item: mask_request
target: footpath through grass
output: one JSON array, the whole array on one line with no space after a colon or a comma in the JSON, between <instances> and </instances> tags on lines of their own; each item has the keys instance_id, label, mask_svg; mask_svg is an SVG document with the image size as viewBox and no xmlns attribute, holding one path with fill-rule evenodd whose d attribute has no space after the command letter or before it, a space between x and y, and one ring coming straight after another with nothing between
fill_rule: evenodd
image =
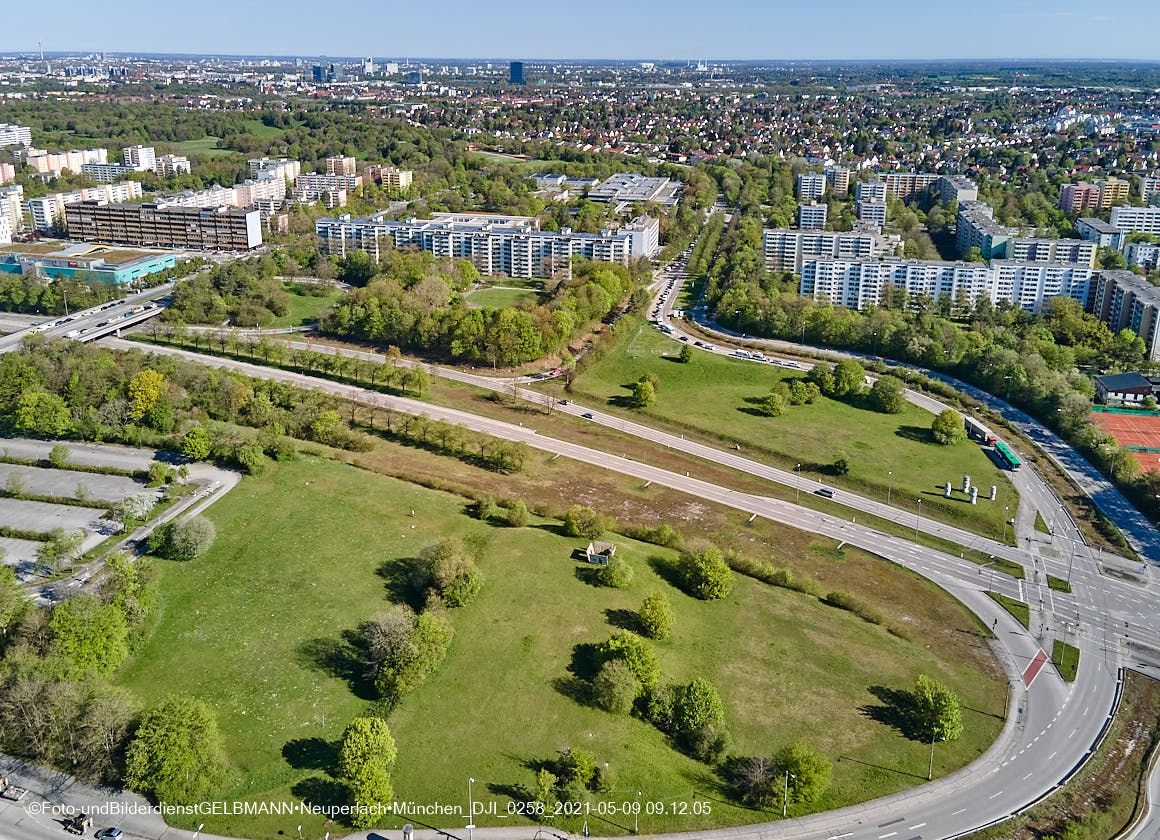
<instances>
[{"instance_id":1,"label":"footpath through grass","mask_svg":"<svg viewBox=\"0 0 1160 840\"><path fill-rule=\"evenodd\" d=\"M776 382L803 377L804 373L695 350L689 364L675 359L681 345L647 325L625 321L626 325L607 354L584 368L571 386L577 401L589 400L608 410L715 444L739 445L745 454L789 470L800 463L806 476L885 501L888 495L893 506L917 512L917 499L922 498L922 514L1001 540L1006 511L1015 511L1019 496L1005 473L995 466L982 448L969 441L946 447L935 442L929 431L933 415L907 402L901 414L891 415L821 396L813 405L791 406L782 416L773 418L758 415L754 402L769 392ZM628 409L629 386L645 374L654 374L660 381L655 404L646 410ZM981 490L976 506L960 490L964 474ZM851 466L848 476L835 475L832 465L839 453L845 453ZM953 497L945 500L942 486L950 481ZM988 499L990 485L998 487L995 502Z\"/></svg>"},{"instance_id":2,"label":"footpath through grass","mask_svg":"<svg viewBox=\"0 0 1160 840\"><path fill-rule=\"evenodd\" d=\"M219 537L205 557L191 564L162 563L160 627L118 679L145 703L176 689L205 699L216 708L236 777L224 800L286 800L303 797L325 804L343 795L328 772L341 730L371 702L356 671L339 654L344 634L388 604L400 563L440 536L456 534L481 541L482 594L474 603L451 614L457 632L449 656L435 676L406 698L389 721L401 751L393 780L400 801L460 803L467 774L479 780L474 795L505 813L509 786L533 783L532 764L569 745L588 749L615 774L613 802L640 789L646 801L710 802L711 814L640 817L642 833L757 822L770 816L736 807L711 769L675 752L657 730L635 718L611 716L572 700L569 681L583 672L584 650L629 620L645 595L663 590L676 611L676 637L656 647L666 679L685 681L703 675L720 688L738 752L765 753L803 737L835 761L833 786L812 809L835 808L909 787L925 779L928 745L899 734L890 692L909 689L920 672L942 679L961 696L967 733L936 755L935 773L948 773L982 753L1001 727L1003 684L978 670L979 655L990 661L975 618L932 585L853 550L828 549L825 563L838 570L848 566L869 590L897 576L922 589L921 606L899 607L893 621L915 623L913 642L810 597L738 576L734 593L722 602L697 602L671 587L654 567L674 552L614 536L619 552L635 567L635 581L627 590L600 589L585 582L571 553L585 541L562 537L554 521L536 520L533 528L513 529L488 525L465 516L463 499L335 462L306 458L277 465L266 476L251 478L208 510ZM320 817L208 816L177 819L175 824L219 834L265 838L327 830ZM613 834L628 833L632 820L592 821L591 829ZM481 817L478 824L507 825L512 819ZM409 820L401 816L382 826L396 829ZM965 638L982 653L964 655ZM940 618L936 627L925 624L933 608Z\"/></svg>"}]
</instances>

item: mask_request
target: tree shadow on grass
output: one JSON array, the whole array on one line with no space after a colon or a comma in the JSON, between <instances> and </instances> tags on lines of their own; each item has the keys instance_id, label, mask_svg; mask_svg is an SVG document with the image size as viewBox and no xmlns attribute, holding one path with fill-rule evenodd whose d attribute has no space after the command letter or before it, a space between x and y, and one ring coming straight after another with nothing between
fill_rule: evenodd
<instances>
[{"instance_id":1,"label":"tree shadow on grass","mask_svg":"<svg viewBox=\"0 0 1160 840\"><path fill-rule=\"evenodd\" d=\"M305 667L318 670L347 682L352 692L362 700L373 701L379 699L373 683L365 674L365 667L362 660L362 644L357 632L349 630L344 632L340 638L319 638L304 640L297 649L298 662Z\"/></svg>"},{"instance_id":2,"label":"tree shadow on grass","mask_svg":"<svg viewBox=\"0 0 1160 840\"><path fill-rule=\"evenodd\" d=\"M571 660L567 669L569 673L582 679L588 680L593 678L598 670L596 664L596 645L591 643L580 643L574 646Z\"/></svg>"},{"instance_id":3,"label":"tree shadow on grass","mask_svg":"<svg viewBox=\"0 0 1160 840\"><path fill-rule=\"evenodd\" d=\"M881 765L863 761L846 755L839 756L839 761L847 761L875 769L881 771L885 774L895 774L926 781L925 777L906 771Z\"/></svg>"},{"instance_id":4,"label":"tree shadow on grass","mask_svg":"<svg viewBox=\"0 0 1160 840\"><path fill-rule=\"evenodd\" d=\"M574 569L574 575L580 581L588 585L599 588L604 586L601 580L601 570L605 567L591 564L584 561L584 565L578 566Z\"/></svg>"},{"instance_id":5,"label":"tree shadow on grass","mask_svg":"<svg viewBox=\"0 0 1160 840\"><path fill-rule=\"evenodd\" d=\"M319 808L336 809L331 813L338 813L338 809L350 803L349 792L346 785L333 779L316 776L312 776L295 783L290 791L297 800L306 802ZM337 819L342 822L342 817Z\"/></svg>"},{"instance_id":6,"label":"tree shadow on grass","mask_svg":"<svg viewBox=\"0 0 1160 840\"><path fill-rule=\"evenodd\" d=\"M339 749L337 744L315 737L311 738L294 739L285 743L282 749L283 758L290 766L299 769L319 770L329 773L333 772L337 762Z\"/></svg>"},{"instance_id":7,"label":"tree shadow on grass","mask_svg":"<svg viewBox=\"0 0 1160 840\"><path fill-rule=\"evenodd\" d=\"M678 590L685 591L685 581L680 569L678 560L656 555L648 557L648 563L655 573L669 584Z\"/></svg>"},{"instance_id":8,"label":"tree shadow on grass","mask_svg":"<svg viewBox=\"0 0 1160 840\"><path fill-rule=\"evenodd\" d=\"M643 629L641 625L639 614L635 610L609 608L605 610L605 617L609 624L617 628L631 631L639 635L643 635Z\"/></svg>"},{"instance_id":9,"label":"tree shadow on grass","mask_svg":"<svg viewBox=\"0 0 1160 840\"><path fill-rule=\"evenodd\" d=\"M899 427L894 433L895 435L910 441L926 444L935 444L936 442L930 429L919 426L905 425Z\"/></svg>"},{"instance_id":10,"label":"tree shadow on grass","mask_svg":"<svg viewBox=\"0 0 1160 840\"><path fill-rule=\"evenodd\" d=\"M551 682L551 686L556 692L581 705L587 706L592 704L592 690L590 681L572 675L554 678Z\"/></svg>"},{"instance_id":11,"label":"tree shadow on grass","mask_svg":"<svg viewBox=\"0 0 1160 840\"><path fill-rule=\"evenodd\" d=\"M869 687L869 692L879 700L881 705L866 704L858 710L864 715L897 731L909 740L924 740L917 731L914 718L915 699L911 692L878 685Z\"/></svg>"},{"instance_id":12,"label":"tree shadow on grass","mask_svg":"<svg viewBox=\"0 0 1160 840\"><path fill-rule=\"evenodd\" d=\"M376 569L376 573L384 582L389 600L396 603L405 603L417 610L422 608L421 594L416 592L411 583L411 574L417 562L417 558L390 558L381 563Z\"/></svg>"}]
</instances>

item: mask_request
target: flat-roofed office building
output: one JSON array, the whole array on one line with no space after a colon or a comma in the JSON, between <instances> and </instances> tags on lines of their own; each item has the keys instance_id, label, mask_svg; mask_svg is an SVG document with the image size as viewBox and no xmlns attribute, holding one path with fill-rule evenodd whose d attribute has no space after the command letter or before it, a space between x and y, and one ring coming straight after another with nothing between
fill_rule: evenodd
<instances>
[{"instance_id":1,"label":"flat-roofed office building","mask_svg":"<svg viewBox=\"0 0 1160 840\"><path fill-rule=\"evenodd\" d=\"M146 247L203 250L249 250L262 244L262 231L259 211L223 207L209 208L185 207L162 204L127 204L84 201L66 205L65 214L70 238L91 241L111 242Z\"/></svg>"}]
</instances>

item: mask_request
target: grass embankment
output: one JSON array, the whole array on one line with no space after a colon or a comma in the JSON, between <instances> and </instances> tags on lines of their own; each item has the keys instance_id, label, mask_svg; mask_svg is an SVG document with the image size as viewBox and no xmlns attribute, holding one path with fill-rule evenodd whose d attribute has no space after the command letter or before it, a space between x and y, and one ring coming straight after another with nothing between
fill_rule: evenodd
<instances>
[{"instance_id":1,"label":"grass embankment","mask_svg":"<svg viewBox=\"0 0 1160 840\"><path fill-rule=\"evenodd\" d=\"M779 381L803 377L804 373L697 351L688 364L676 361L680 344L644 324L635 325L626 321L627 328L619 331L613 349L583 369L571 387L576 399L594 401L603 409L719 445L738 443L747 455L790 470L800 463L806 476L886 501L904 509L917 510L917 499L922 498L922 514L998 539L1003 537L1004 508L1016 509L1019 496L1007 477L980 447L968 441L946 447L935 442L929 430L933 415L907 402L902 414L883 414L862 406L821 397L812 405L792 406L779 418L759 416L753 404ZM628 387L646 373L656 375L660 381L655 404L644 411L627 408ZM969 475L982 492L976 506L959 490L963 475ZM846 453L850 467L848 476L835 476L832 464L840 452ZM952 484L952 499L943 498L943 484L948 481ZM991 484L997 485L997 500L986 499Z\"/></svg>"},{"instance_id":2,"label":"grass embankment","mask_svg":"<svg viewBox=\"0 0 1160 840\"><path fill-rule=\"evenodd\" d=\"M1016 599L994 592L986 593L994 600L1006 609L1025 629L1029 629L1029 606L1025 603Z\"/></svg>"},{"instance_id":3,"label":"grass embankment","mask_svg":"<svg viewBox=\"0 0 1160 840\"><path fill-rule=\"evenodd\" d=\"M423 803L461 801L465 774L477 777L476 798L505 808L504 786L533 782L530 764L570 745L589 749L615 773L614 801L626 790L642 790L647 801L708 801L713 814L681 817L641 816L642 833L753 822L769 816L735 807L709 769L674 751L655 729L634 718L614 717L574 702L566 687L576 655L629 619L646 593L664 590L677 612L676 636L657 648L667 679L709 678L719 687L736 742L744 752L769 752L794 739L805 738L835 761L834 784L815 809L828 809L899 790L925 780L928 745L899 735L889 692L910 688L919 672L935 675L957 691L966 710L966 736L939 753L935 772L944 774L980 755L1001 726L1003 687L975 617L927 581L858 551L797 532L733 529L734 539L779 546L762 557L778 564L783 550L816 565L826 589L845 587L914 631L913 642L812 597L738 576L735 592L723 602L697 602L671 587L653 566L674 552L616 537L618 552L633 564L637 577L628 590L597 589L581 580L572 554L584 541L561 537L550 520L520 530L486 525L464 515L464 499L333 462L309 458L278 465L265 476L251 479L208 510L219 534L211 552L192 564L163 564L160 627L118 680L147 703L174 689L172 674L182 674L180 689L214 704L237 777L224 799L270 800L338 797L325 770L343 727L369 703L358 676L336 653L344 634L388 604L399 563L439 536L456 534L482 540L483 593L472 605L452 612L457 637L441 669L403 702L390 721L401 751L393 780L398 798ZM215 833L273 838L283 831L323 832L322 818L204 816L178 822ZM400 457L418 456L407 468L436 456L386 444L350 458L398 470ZM518 488L470 466L441 459L451 476L486 480L492 493ZM520 483L547 483L575 465L540 463ZM632 825L623 819L594 823L602 832L625 833ZM602 485L586 476L585 501L601 504ZM650 507L672 501L673 494L650 494ZM509 824L512 820L480 817L479 824ZM708 506L681 496L690 511Z\"/></svg>"},{"instance_id":4,"label":"grass embankment","mask_svg":"<svg viewBox=\"0 0 1160 840\"><path fill-rule=\"evenodd\" d=\"M1133 671L1127 671L1119 709L1102 743L1087 763L1063 788L1035 807L1013 819L968 836L968 840L1039 840L1049 837L1066 837L1070 840L1109 840L1119 835L1143 806L1147 772L1154 758L1160 724L1160 683Z\"/></svg>"},{"instance_id":5,"label":"grass embankment","mask_svg":"<svg viewBox=\"0 0 1160 840\"><path fill-rule=\"evenodd\" d=\"M1056 639L1053 644L1052 660L1063 679L1069 682L1074 682L1078 667L1080 652L1075 646Z\"/></svg>"}]
</instances>

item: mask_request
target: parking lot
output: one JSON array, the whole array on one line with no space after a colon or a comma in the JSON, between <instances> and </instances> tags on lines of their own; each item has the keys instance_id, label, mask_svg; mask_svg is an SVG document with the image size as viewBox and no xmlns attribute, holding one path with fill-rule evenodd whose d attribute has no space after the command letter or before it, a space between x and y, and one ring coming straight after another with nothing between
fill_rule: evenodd
<instances>
[{"instance_id":1,"label":"parking lot","mask_svg":"<svg viewBox=\"0 0 1160 840\"><path fill-rule=\"evenodd\" d=\"M112 467L125 470L146 470L154 459L154 451L130 447L67 442L63 444L68 448L70 453L67 460L72 463L96 466ZM11 457L30 460L47 460L55 442L21 438L2 438L0 442L0 451Z\"/></svg>"},{"instance_id":2,"label":"parking lot","mask_svg":"<svg viewBox=\"0 0 1160 840\"><path fill-rule=\"evenodd\" d=\"M34 501L27 501L0 497L0 521L13 529L42 532L49 532L59 528L66 530L83 529L87 531L97 531L112 525L108 520L101 522L101 517L107 512L103 509L64 505L58 505Z\"/></svg>"},{"instance_id":3,"label":"parking lot","mask_svg":"<svg viewBox=\"0 0 1160 840\"><path fill-rule=\"evenodd\" d=\"M78 498L78 488L84 490L85 498L105 502L116 503L127 497L146 491L145 483L127 477L75 471L22 466L0 463L0 487L7 487L11 475L15 474L20 477L21 492L28 495Z\"/></svg>"}]
</instances>

